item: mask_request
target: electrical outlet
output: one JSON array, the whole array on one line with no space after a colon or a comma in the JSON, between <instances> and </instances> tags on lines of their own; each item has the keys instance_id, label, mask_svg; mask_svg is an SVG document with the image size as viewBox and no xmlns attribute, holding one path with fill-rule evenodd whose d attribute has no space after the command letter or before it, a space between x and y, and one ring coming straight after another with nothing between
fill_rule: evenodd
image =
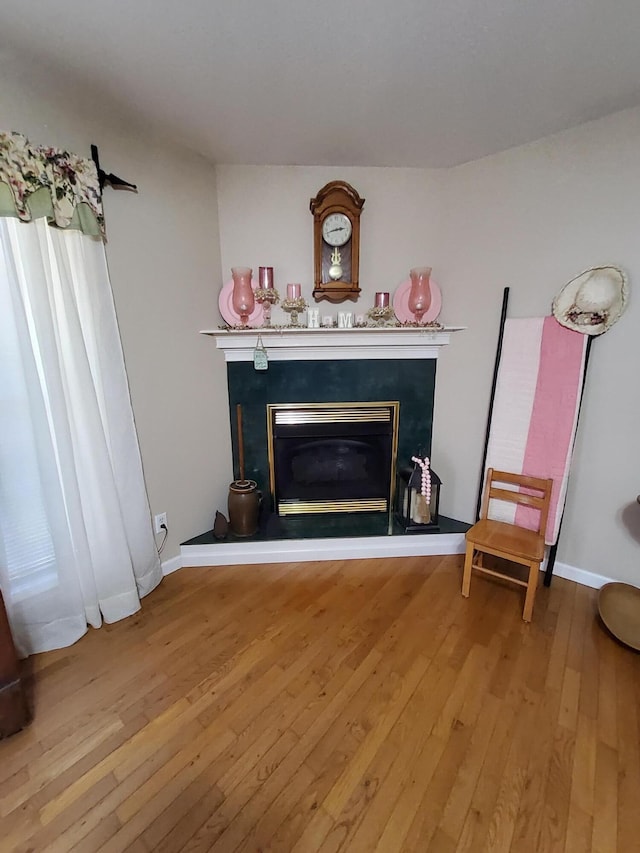
<instances>
[{"instance_id":1,"label":"electrical outlet","mask_svg":"<svg viewBox=\"0 0 640 853\"><path fill-rule=\"evenodd\" d=\"M159 534L163 532L162 525L168 528L167 519L167 513L163 512L154 516L154 523L155 533Z\"/></svg>"}]
</instances>

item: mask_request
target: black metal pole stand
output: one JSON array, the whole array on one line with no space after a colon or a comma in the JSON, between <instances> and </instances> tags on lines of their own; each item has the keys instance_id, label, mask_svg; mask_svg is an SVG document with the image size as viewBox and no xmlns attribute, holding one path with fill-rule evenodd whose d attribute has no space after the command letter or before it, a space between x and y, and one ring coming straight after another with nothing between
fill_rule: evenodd
<instances>
[{"instance_id":1,"label":"black metal pole stand","mask_svg":"<svg viewBox=\"0 0 640 853\"><path fill-rule=\"evenodd\" d=\"M561 533L564 516L564 506L562 513L558 529L558 533L554 544L550 546L549 554L545 571L544 580L544 584L547 588L550 586L557 554L559 538ZM585 355L585 361L582 382L581 393L574 437L574 447L575 442L584 393L588 366L593 340L593 336L588 336Z\"/></svg>"},{"instance_id":2,"label":"black metal pole stand","mask_svg":"<svg viewBox=\"0 0 640 853\"><path fill-rule=\"evenodd\" d=\"M479 485L477 499L475 520L479 520L484 482L485 466L487 455L491 423L497 383L497 379L501 355L509 295L509 287L503 289L503 296L498 339L491 390L489 406L483 451L480 473Z\"/></svg>"}]
</instances>

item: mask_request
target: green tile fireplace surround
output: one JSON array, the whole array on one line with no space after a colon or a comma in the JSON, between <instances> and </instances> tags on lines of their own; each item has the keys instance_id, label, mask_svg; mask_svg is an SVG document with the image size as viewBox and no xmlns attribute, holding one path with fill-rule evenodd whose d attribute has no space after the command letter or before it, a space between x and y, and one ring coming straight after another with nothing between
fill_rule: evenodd
<instances>
[{"instance_id":1,"label":"green tile fireplace surround","mask_svg":"<svg viewBox=\"0 0 640 853\"><path fill-rule=\"evenodd\" d=\"M407 535L384 513L362 513L279 518L271 512L266 405L282 403L355 403L399 401L397 468L405 466L419 449L430 456L437 357L443 345L449 343L451 327L436 332L424 329L278 330L259 330L269 357L268 371L256 371L253 362L253 348L258 340L256 330L205 331L225 353L229 394L229 418L232 440L234 477L239 476L236 406L241 404L245 459L245 476L256 481L264 496L263 519L259 533L249 541L230 537L224 543L216 542L210 531L182 544L183 565L206 565L280 561L288 555L297 560L335 557L462 553L467 524L444 518L440 535Z\"/></svg>"},{"instance_id":2,"label":"green tile fireplace surround","mask_svg":"<svg viewBox=\"0 0 640 853\"><path fill-rule=\"evenodd\" d=\"M286 361L270 363L268 371L258 372L250 362L227 363L228 377L230 420L234 458L234 476L239 476L236 406L241 403L242 409L246 477L256 480L270 508L266 405L270 403L331 403L400 401L397 463L401 466L410 464L410 459L421 447L428 456L431 446L435 381L435 360L393 360L306 361Z\"/></svg>"}]
</instances>

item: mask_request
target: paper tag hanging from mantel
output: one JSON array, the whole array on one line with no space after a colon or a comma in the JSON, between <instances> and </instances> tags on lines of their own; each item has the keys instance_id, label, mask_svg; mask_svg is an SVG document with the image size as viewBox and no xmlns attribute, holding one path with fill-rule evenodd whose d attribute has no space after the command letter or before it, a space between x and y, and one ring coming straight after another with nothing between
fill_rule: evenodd
<instances>
[{"instance_id":1,"label":"paper tag hanging from mantel","mask_svg":"<svg viewBox=\"0 0 640 853\"><path fill-rule=\"evenodd\" d=\"M266 371L268 368L268 357L266 349L263 344L261 336L259 334L253 357L254 365L254 369L257 371Z\"/></svg>"}]
</instances>

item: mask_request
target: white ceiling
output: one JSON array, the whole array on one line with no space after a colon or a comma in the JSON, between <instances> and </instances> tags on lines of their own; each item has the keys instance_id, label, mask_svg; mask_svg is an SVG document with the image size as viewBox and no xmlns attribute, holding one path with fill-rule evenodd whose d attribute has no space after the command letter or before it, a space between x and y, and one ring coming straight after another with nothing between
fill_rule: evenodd
<instances>
[{"instance_id":1,"label":"white ceiling","mask_svg":"<svg viewBox=\"0 0 640 853\"><path fill-rule=\"evenodd\" d=\"M36 60L96 98L218 163L298 165L442 167L475 159L640 103L640 2L636 0L225 0L54 0L1 0L0 29L4 46Z\"/></svg>"}]
</instances>

